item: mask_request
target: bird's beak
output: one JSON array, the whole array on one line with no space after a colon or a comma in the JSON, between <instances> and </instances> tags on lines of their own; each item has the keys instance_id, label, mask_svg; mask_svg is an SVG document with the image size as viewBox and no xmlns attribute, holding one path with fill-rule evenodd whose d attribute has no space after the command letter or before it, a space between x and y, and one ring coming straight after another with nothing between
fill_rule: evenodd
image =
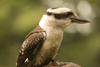
<instances>
[{"instance_id":1,"label":"bird's beak","mask_svg":"<svg viewBox=\"0 0 100 67\"><path fill-rule=\"evenodd\" d=\"M75 17L70 17L70 18L73 24L74 22L77 23L81 24L91 22L78 16Z\"/></svg>"}]
</instances>

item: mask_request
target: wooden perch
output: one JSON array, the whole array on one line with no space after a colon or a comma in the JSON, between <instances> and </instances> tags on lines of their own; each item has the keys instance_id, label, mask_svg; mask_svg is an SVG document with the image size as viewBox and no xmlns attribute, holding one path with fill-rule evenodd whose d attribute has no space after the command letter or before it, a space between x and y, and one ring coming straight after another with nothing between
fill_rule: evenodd
<instances>
[{"instance_id":1,"label":"wooden perch","mask_svg":"<svg viewBox=\"0 0 100 67\"><path fill-rule=\"evenodd\" d=\"M42 67L82 67L74 63L70 62L60 62L58 63L62 64L62 66L54 66L53 63L48 65Z\"/></svg>"}]
</instances>

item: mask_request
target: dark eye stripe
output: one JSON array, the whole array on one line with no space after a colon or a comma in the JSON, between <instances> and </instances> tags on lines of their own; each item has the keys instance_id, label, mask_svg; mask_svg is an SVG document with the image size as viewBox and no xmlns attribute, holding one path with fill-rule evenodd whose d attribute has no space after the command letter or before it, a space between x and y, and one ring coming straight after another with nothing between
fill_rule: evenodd
<instances>
[{"instance_id":1,"label":"dark eye stripe","mask_svg":"<svg viewBox=\"0 0 100 67\"><path fill-rule=\"evenodd\" d=\"M70 12L59 14L48 12L45 13L50 16L53 15L55 15L53 16L57 19L61 19L68 18L68 17L74 15L72 14L74 13Z\"/></svg>"},{"instance_id":2,"label":"dark eye stripe","mask_svg":"<svg viewBox=\"0 0 100 67\"><path fill-rule=\"evenodd\" d=\"M54 17L57 19L61 19L62 18L62 14L54 14Z\"/></svg>"},{"instance_id":3,"label":"dark eye stripe","mask_svg":"<svg viewBox=\"0 0 100 67\"><path fill-rule=\"evenodd\" d=\"M68 12L64 14L66 15L64 16L68 17L73 15L73 13L72 12Z\"/></svg>"}]
</instances>

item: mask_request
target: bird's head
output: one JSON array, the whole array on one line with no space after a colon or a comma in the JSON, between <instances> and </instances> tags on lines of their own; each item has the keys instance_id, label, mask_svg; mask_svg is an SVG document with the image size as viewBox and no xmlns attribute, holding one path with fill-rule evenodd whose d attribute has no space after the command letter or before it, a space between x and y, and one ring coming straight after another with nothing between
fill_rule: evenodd
<instances>
[{"instance_id":1,"label":"bird's head","mask_svg":"<svg viewBox=\"0 0 100 67\"><path fill-rule=\"evenodd\" d=\"M64 29L69 25L73 23L80 23L78 24L88 23L89 21L80 17L76 15L76 13L71 10L71 9L63 7L58 7L60 8L56 7L58 8L49 8L44 15L42 19L44 21L39 23L41 24L45 24L53 27L56 28L56 27Z\"/></svg>"}]
</instances>

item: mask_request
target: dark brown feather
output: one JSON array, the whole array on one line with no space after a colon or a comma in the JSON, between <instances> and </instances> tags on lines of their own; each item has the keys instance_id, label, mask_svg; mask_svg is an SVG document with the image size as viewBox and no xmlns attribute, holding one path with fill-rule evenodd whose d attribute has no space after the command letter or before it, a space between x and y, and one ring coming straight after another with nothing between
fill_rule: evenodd
<instances>
[{"instance_id":1,"label":"dark brown feather","mask_svg":"<svg viewBox=\"0 0 100 67\"><path fill-rule=\"evenodd\" d=\"M27 35L20 49L17 61L17 65L16 63L17 67L28 67L29 65L30 63L31 65L32 59L33 61L34 57L41 47L45 39L45 37L43 33L47 33L42 29L41 28L40 26L37 26L34 30ZM30 62L25 62L26 59L30 60L28 61ZM23 48L23 46L24 46L24 47Z\"/></svg>"}]
</instances>

